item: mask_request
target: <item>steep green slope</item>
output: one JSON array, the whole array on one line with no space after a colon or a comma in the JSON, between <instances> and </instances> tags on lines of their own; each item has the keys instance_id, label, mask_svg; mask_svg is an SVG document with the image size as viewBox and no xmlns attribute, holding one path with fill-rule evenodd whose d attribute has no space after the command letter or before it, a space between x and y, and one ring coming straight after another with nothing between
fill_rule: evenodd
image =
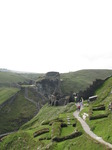
<instances>
[{"instance_id":1,"label":"steep green slope","mask_svg":"<svg viewBox=\"0 0 112 150\"><path fill-rule=\"evenodd\" d=\"M53 107L46 105L42 108L38 114L32 119L31 119L34 115L36 111L36 106L27 100L25 99L23 91L21 91L13 102L14 103L7 103L0 111L0 133L4 133L18 129L23 123L29 120L30 121L23 125L19 131L19 132L10 135L4 139L2 143L0 143L0 148L4 150L7 149L35 149L39 149L64 150L75 149L79 150L79 149L83 150L88 149L92 150L97 149L108 149L100 144L93 140L84 133L79 123L74 119L72 114L75 109L75 107L73 103L66 105L68 106ZM73 72L66 74L61 74L61 80L62 78L61 86L62 90L65 94L69 94L71 92L77 92L86 89L94 80L99 79L105 79L112 74L112 70L80 70L82 71ZM93 131L100 136L101 136L107 141L112 142L112 136L111 132L112 126L112 115L109 111L109 116L106 118L94 120L87 120ZM93 112L97 114L108 112L108 105L111 101L112 97L111 93L112 81L112 77L105 82L101 88L97 90L95 94L99 95L98 96L98 100L94 103L93 103L91 107L95 105L103 104L106 106L106 110L102 112ZM71 125L69 125L65 128L60 128L60 138L67 136L71 134L76 130L81 131L82 135L75 138L59 142L52 142L52 124L50 127L49 123L54 122L54 130L56 126L60 127L60 120L62 120L66 123L68 115L70 117ZM15 83L27 81L30 79L36 79L36 75L32 76L28 75L22 75L9 72L8 73L0 72L0 86L8 86L15 82ZM34 138L33 134L44 128L49 129L49 132L38 136ZM73 127L73 123L77 123L76 127ZM29 96L32 96L32 92L29 92ZM87 112L89 111L88 106L85 111ZM3 98L2 102L5 101L6 98ZM53 135L57 136L57 132ZM8 91L6 95L8 95ZM102 127L102 131L100 130Z\"/></svg>"},{"instance_id":2,"label":"steep green slope","mask_svg":"<svg viewBox=\"0 0 112 150\"><path fill-rule=\"evenodd\" d=\"M15 149L15 150L20 149L26 150L30 149L37 150L75 150L73 149L82 150L86 150L84 149L91 150L96 150L94 149L103 150L101 149L105 150L108 148L103 145L100 144L93 140L87 135L83 132L82 128L78 121L73 117L73 113L76 108L73 102L65 106L52 107L48 105L45 105L35 117L27 123L20 128L22 129L18 131L20 132L15 133L4 138L2 142L0 144L1 149L3 150L8 149L10 150ZM76 132L77 133L82 133L80 134L76 137L72 137L71 139L65 139L67 140L63 139L67 137ZM48 132L42 134L43 130L46 130L47 128ZM55 140L58 139L63 140L59 142ZM63 127L59 125L63 123ZM36 136L37 132L38 133L40 134Z\"/></svg>"},{"instance_id":3,"label":"steep green slope","mask_svg":"<svg viewBox=\"0 0 112 150\"><path fill-rule=\"evenodd\" d=\"M21 82L21 83L25 82L29 82L31 80L37 80L38 78L39 77L43 74L33 73L23 73L9 72L0 72L0 87L1 87L5 86L10 87L15 83Z\"/></svg>"},{"instance_id":4,"label":"steep green slope","mask_svg":"<svg viewBox=\"0 0 112 150\"><path fill-rule=\"evenodd\" d=\"M74 72L67 73L61 74L61 78L62 80L61 84L61 88L63 92L68 94L69 93L72 91L73 92L79 92L81 90L85 90L90 84L97 79L105 79L110 76L112 75L112 70L103 70L97 69L99 70L94 69L92 70L82 70Z\"/></svg>"},{"instance_id":5,"label":"steep green slope","mask_svg":"<svg viewBox=\"0 0 112 150\"><path fill-rule=\"evenodd\" d=\"M39 73L22 73L21 75L26 78L30 79L31 80L36 80L40 77L44 75L45 74Z\"/></svg>"},{"instance_id":6,"label":"steep green slope","mask_svg":"<svg viewBox=\"0 0 112 150\"><path fill-rule=\"evenodd\" d=\"M96 104L101 102L106 104L107 107L110 101L111 103L112 101L111 97L112 99L112 92L111 94L112 90L112 77L109 78L109 79L105 81L105 82L100 88L96 90L95 94L99 95L98 96L98 100L95 102Z\"/></svg>"},{"instance_id":7,"label":"steep green slope","mask_svg":"<svg viewBox=\"0 0 112 150\"><path fill-rule=\"evenodd\" d=\"M0 88L0 105L7 100L12 96L18 92L20 90L17 88Z\"/></svg>"},{"instance_id":8,"label":"steep green slope","mask_svg":"<svg viewBox=\"0 0 112 150\"><path fill-rule=\"evenodd\" d=\"M24 82L24 81L28 81L29 80L20 74L15 73L11 72L0 72L0 87L5 86L9 87L12 86L13 83Z\"/></svg>"},{"instance_id":9,"label":"steep green slope","mask_svg":"<svg viewBox=\"0 0 112 150\"><path fill-rule=\"evenodd\" d=\"M1 109L0 107L0 134L16 130L24 123L31 119L35 114L36 112L36 106L27 100L25 99L23 91L20 91L16 96L14 99L12 99L5 104Z\"/></svg>"},{"instance_id":10,"label":"steep green slope","mask_svg":"<svg viewBox=\"0 0 112 150\"><path fill-rule=\"evenodd\" d=\"M93 131L94 132L99 136L100 136L106 141L111 143L112 145L112 111L110 110L109 109L109 105L112 101L112 77L110 77L110 78L106 80L104 84L98 89L97 89L95 94L99 96L98 97L96 101L90 104L90 107L84 107L86 108L82 111L90 114L91 113L91 109L96 108L101 108L101 106L105 106L105 109L103 110L95 110L97 111L93 110L92 112L92 116L96 118L97 119L93 119L91 120L87 119L87 122L90 126ZM101 116L101 119L98 117ZM107 117L104 116L107 115ZM105 117L102 117L103 116Z\"/></svg>"}]
</instances>

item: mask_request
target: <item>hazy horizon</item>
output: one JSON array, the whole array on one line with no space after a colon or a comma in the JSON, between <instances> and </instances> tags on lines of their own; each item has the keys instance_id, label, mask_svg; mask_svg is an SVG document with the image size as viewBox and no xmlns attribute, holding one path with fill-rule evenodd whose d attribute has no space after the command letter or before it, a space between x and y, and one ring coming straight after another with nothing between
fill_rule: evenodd
<instances>
[{"instance_id":1,"label":"hazy horizon","mask_svg":"<svg viewBox=\"0 0 112 150\"><path fill-rule=\"evenodd\" d=\"M39 72L25 71L17 70L13 70L6 68L0 68L0 71L6 72L9 71L17 73L27 73L31 74L29 73L33 74L31 73L38 74L44 74L49 72L53 72L66 73L75 72L85 70L108 70L112 71L112 69L99 69L101 68L97 69L89 69L91 68L86 69L74 70L67 72L61 72L53 70L45 72Z\"/></svg>"}]
</instances>

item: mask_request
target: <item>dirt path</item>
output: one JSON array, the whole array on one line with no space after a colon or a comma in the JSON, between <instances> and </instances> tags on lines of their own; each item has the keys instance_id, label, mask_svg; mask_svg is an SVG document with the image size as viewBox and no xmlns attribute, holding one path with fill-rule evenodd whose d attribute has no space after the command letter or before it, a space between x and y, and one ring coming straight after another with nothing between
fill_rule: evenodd
<instances>
[{"instance_id":1,"label":"dirt path","mask_svg":"<svg viewBox=\"0 0 112 150\"><path fill-rule=\"evenodd\" d=\"M103 144L108 146L108 147L112 149L112 144L109 143L105 141L100 137L99 137L90 130L90 128L86 122L80 117L79 116L79 111L75 111L73 114L75 118L77 118L81 124L85 132L94 139Z\"/></svg>"},{"instance_id":2,"label":"dirt path","mask_svg":"<svg viewBox=\"0 0 112 150\"><path fill-rule=\"evenodd\" d=\"M2 134L0 134L0 139L1 139L6 136L17 132L18 131L12 131L14 132L9 132Z\"/></svg>"}]
</instances>

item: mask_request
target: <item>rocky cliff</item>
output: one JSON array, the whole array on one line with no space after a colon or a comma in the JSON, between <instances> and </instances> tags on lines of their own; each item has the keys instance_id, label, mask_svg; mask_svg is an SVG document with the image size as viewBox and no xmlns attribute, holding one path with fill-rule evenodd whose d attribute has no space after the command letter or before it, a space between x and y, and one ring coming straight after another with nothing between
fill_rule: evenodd
<instances>
[{"instance_id":1,"label":"rocky cliff","mask_svg":"<svg viewBox=\"0 0 112 150\"><path fill-rule=\"evenodd\" d=\"M43 78L39 79L36 83L37 91L39 92L47 98L49 99L51 95L55 95L56 96L61 94L60 83L60 74L57 72L50 72L46 73L46 74Z\"/></svg>"},{"instance_id":2,"label":"rocky cliff","mask_svg":"<svg viewBox=\"0 0 112 150\"><path fill-rule=\"evenodd\" d=\"M80 100L82 96L84 99L88 99L89 97L94 95L96 90L97 89L102 86L104 82L110 78L111 77L107 77L107 78L103 80L101 79L97 79L94 81L93 82L86 90L82 91L81 90L78 94L78 100Z\"/></svg>"},{"instance_id":3,"label":"rocky cliff","mask_svg":"<svg viewBox=\"0 0 112 150\"><path fill-rule=\"evenodd\" d=\"M36 83L37 92L39 92L42 96L43 94L45 98L46 97L51 105L56 105L54 106L61 105L66 105L64 104L68 103L68 98L66 98L63 94L61 90L60 83L61 83L60 79L60 75L59 72L49 72L44 75L46 76L41 77Z\"/></svg>"}]
</instances>

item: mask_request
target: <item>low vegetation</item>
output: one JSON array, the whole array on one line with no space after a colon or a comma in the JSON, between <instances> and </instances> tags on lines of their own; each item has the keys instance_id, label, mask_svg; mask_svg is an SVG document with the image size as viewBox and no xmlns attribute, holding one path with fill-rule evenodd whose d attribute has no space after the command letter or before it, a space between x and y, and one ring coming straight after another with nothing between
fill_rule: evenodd
<instances>
[{"instance_id":1,"label":"low vegetation","mask_svg":"<svg viewBox=\"0 0 112 150\"><path fill-rule=\"evenodd\" d=\"M0 72L0 87L11 87L15 84L19 82L23 82L26 81L26 82L29 80L20 74L12 72Z\"/></svg>"},{"instance_id":2,"label":"low vegetation","mask_svg":"<svg viewBox=\"0 0 112 150\"><path fill-rule=\"evenodd\" d=\"M84 90L92 84L92 82L96 80L97 79L105 79L110 76L112 75L112 71L110 70L98 70L92 69L94 70L82 70L74 72L72 72L61 74L61 80L62 78L61 87L62 91L67 94L71 92L71 91L74 92L79 92L81 90L83 91Z\"/></svg>"},{"instance_id":3,"label":"low vegetation","mask_svg":"<svg viewBox=\"0 0 112 150\"><path fill-rule=\"evenodd\" d=\"M0 109L0 134L13 131L16 130L23 124L29 120L35 115L36 111L36 106L27 100L25 99L24 95L21 90L17 95L15 99L14 98L13 102L10 101Z\"/></svg>"},{"instance_id":4,"label":"low vegetation","mask_svg":"<svg viewBox=\"0 0 112 150\"><path fill-rule=\"evenodd\" d=\"M112 87L111 89L112 85L112 77L110 77L98 90L97 88L95 95L99 95L98 96L97 100L89 104L89 106L86 106L82 112L81 111L82 116L84 112L88 113L90 117L90 121L88 117L86 120L87 122L91 128L92 131L96 134L101 137L106 141L112 144L112 113L110 109L109 111L109 105L112 101L112 92L111 94Z\"/></svg>"},{"instance_id":5,"label":"low vegetation","mask_svg":"<svg viewBox=\"0 0 112 150\"><path fill-rule=\"evenodd\" d=\"M5 88L0 88L0 104L1 104L10 98L20 90L17 88L9 88L3 87Z\"/></svg>"},{"instance_id":6,"label":"low vegetation","mask_svg":"<svg viewBox=\"0 0 112 150\"><path fill-rule=\"evenodd\" d=\"M6 137L4 137L3 143L0 143L0 149L3 150L7 150L5 149L10 150L29 150L29 149L31 150L33 148L35 150L37 149L37 142L33 140L33 139L30 135L29 133L25 132L21 132L23 131L14 133L13 134Z\"/></svg>"},{"instance_id":7,"label":"low vegetation","mask_svg":"<svg viewBox=\"0 0 112 150\"><path fill-rule=\"evenodd\" d=\"M54 107L47 105L43 106L43 107L37 115L27 123L21 127L21 129L16 133L9 135L8 136L3 138L1 143L0 144L2 150L9 149L9 150L16 149L21 149L25 150L29 149L38 150L71 150L69 149L74 150L74 149L81 150L89 149L93 150L97 149L102 150L102 149L106 150L108 148L105 146L100 144L93 140L87 135L84 133L82 128L78 121L73 117L73 113L76 109L74 103L71 103L66 106L62 106ZM35 132L36 133L41 133L36 136L34 137Z\"/></svg>"},{"instance_id":8,"label":"low vegetation","mask_svg":"<svg viewBox=\"0 0 112 150\"><path fill-rule=\"evenodd\" d=\"M47 104L43 106L37 115L33 117L36 113L36 106L27 100L25 99L23 91L20 91L17 96L13 103L8 103L0 109L0 134L7 132L14 131L18 130L18 131L7 136L2 139L2 142L0 142L0 149L3 150L15 150L20 149L25 150L29 149L38 150L75 150L73 149L82 150L96 150L94 149L103 150L107 150L107 147L95 141L86 134L83 130L79 122L73 117L73 112L77 109L73 102L65 106L60 106L54 107ZM82 116L84 112L90 113L90 117L94 117L94 120L89 120L88 116L86 120L90 126L93 131L99 136L103 137L103 139L111 143L112 143L112 114L110 110L108 110L108 106L111 101L112 103L112 78L110 78L96 91L95 95L98 95L98 99L94 102L93 102L88 106L85 101L86 107L82 110L81 115ZM72 91L73 92L77 92L86 89L94 80L98 79L104 79L112 74L112 70L81 70L83 71L72 72L65 74L61 74L61 88L64 94L68 94ZM0 72L0 86L2 87L0 91L1 96L0 103L1 104L9 98L15 93L19 90L11 88L6 87L12 87L13 83L24 82L28 82L31 80L37 80L39 76L35 74L30 75L26 74L21 74L9 72L8 73ZM31 98L35 98L33 92L29 90L28 95ZM96 116L100 116L100 118L95 118ZM108 115L105 117L104 119L104 115Z\"/></svg>"},{"instance_id":9,"label":"low vegetation","mask_svg":"<svg viewBox=\"0 0 112 150\"><path fill-rule=\"evenodd\" d=\"M36 137L42 134L49 132L49 128L44 128L35 132L34 133L34 137Z\"/></svg>"},{"instance_id":10,"label":"low vegetation","mask_svg":"<svg viewBox=\"0 0 112 150\"><path fill-rule=\"evenodd\" d=\"M18 87L19 85L24 86L22 85L27 86L30 84L34 84L37 79L41 76L43 76L43 74L41 73L20 73L9 71L6 72L0 71L0 87L5 87L5 88L9 87L7 88L12 87Z\"/></svg>"}]
</instances>

